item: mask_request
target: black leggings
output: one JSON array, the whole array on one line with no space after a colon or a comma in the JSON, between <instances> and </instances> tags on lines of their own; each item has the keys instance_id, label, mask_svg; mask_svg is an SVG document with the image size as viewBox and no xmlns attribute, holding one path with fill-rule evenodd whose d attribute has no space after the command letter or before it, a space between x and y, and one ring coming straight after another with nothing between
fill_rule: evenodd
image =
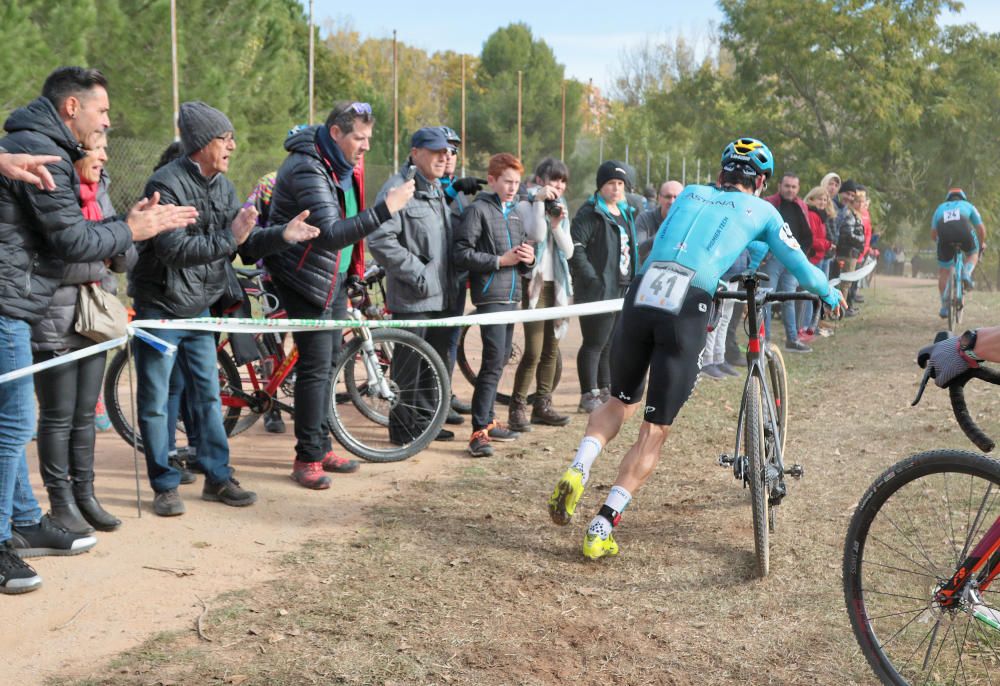
<instances>
[{"instance_id":1,"label":"black leggings","mask_svg":"<svg viewBox=\"0 0 1000 686\"><path fill-rule=\"evenodd\" d=\"M577 356L578 375L582 394L597 389L610 387L611 380L610 361L611 338L618 316L617 312L579 317L582 336L582 343Z\"/></svg>"},{"instance_id":2,"label":"black leggings","mask_svg":"<svg viewBox=\"0 0 1000 686\"><path fill-rule=\"evenodd\" d=\"M39 409L37 444L41 477L46 488L69 488L69 482L92 482L94 478L95 410L105 370L106 353L101 353L46 370L35 375L34 380ZM56 356L51 352L36 352L33 357L36 363L51 359Z\"/></svg>"}]
</instances>

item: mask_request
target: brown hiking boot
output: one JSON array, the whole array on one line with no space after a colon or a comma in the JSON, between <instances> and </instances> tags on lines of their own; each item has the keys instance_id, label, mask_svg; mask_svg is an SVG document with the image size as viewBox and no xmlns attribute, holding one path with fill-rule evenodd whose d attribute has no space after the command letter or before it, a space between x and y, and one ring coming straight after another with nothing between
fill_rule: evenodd
<instances>
[{"instance_id":1,"label":"brown hiking boot","mask_svg":"<svg viewBox=\"0 0 1000 686\"><path fill-rule=\"evenodd\" d=\"M509 407L508 426L511 430L518 432L526 432L531 431L528 414L528 408L527 404L523 398L516 396L512 396Z\"/></svg>"},{"instance_id":2,"label":"brown hiking boot","mask_svg":"<svg viewBox=\"0 0 1000 686\"><path fill-rule=\"evenodd\" d=\"M569 416L559 414L552 405L551 396L539 396L535 400L530 419L531 424L539 424L553 426L565 426L571 421Z\"/></svg>"}]
</instances>

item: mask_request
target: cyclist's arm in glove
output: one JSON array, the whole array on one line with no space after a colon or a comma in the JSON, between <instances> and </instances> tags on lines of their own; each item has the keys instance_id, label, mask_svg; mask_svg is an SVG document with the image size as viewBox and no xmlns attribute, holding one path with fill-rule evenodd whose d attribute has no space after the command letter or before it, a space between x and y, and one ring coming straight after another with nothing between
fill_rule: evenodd
<instances>
[{"instance_id":1,"label":"cyclist's arm in glove","mask_svg":"<svg viewBox=\"0 0 1000 686\"><path fill-rule=\"evenodd\" d=\"M959 337L955 336L941 341L935 344L922 349L921 353L929 352L928 365L934 369L935 383L940 387L945 387L957 376L969 369L978 367L978 362L967 355L960 349ZM995 362L1000 361L1000 326L977 329L977 340L973 351L980 360Z\"/></svg>"}]
</instances>

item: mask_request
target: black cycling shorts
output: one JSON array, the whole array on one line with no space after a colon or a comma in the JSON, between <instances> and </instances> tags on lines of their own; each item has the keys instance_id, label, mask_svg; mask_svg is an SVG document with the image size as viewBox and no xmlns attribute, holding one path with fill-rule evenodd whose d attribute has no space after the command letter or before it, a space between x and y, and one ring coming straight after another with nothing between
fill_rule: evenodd
<instances>
[{"instance_id":1,"label":"black cycling shorts","mask_svg":"<svg viewBox=\"0 0 1000 686\"><path fill-rule=\"evenodd\" d=\"M701 356L705 345L713 295L692 286L678 314L671 314L661 309L633 305L641 278L637 278L626 293L624 306L613 334L610 357L611 367L611 394L626 404L635 404L641 400L648 372L649 381L644 420L657 425L671 425L694 388L701 365Z\"/></svg>"},{"instance_id":2,"label":"black cycling shorts","mask_svg":"<svg viewBox=\"0 0 1000 686\"><path fill-rule=\"evenodd\" d=\"M938 228L937 253L938 262L949 263L954 260L956 254L955 245L959 245L962 252L968 255L978 251L978 240L973 227L966 221L943 222Z\"/></svg>"}]
</instances>

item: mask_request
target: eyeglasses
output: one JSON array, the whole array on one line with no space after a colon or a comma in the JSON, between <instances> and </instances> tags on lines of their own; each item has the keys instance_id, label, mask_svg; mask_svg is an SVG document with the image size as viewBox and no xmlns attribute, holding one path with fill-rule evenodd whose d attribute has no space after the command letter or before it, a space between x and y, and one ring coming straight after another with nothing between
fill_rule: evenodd
<instances>
[{"instance_id":1,"label":"eyeglasses","mask_svg":"<svg viewBox=\"0 0 1000 686\"><path fill-rule=\"evenodd\" d=\"M361 115L368 115L372 114L372 108L370 104L365 102L354 102L349 105L347 109L353 110L356 114Z\"/></svg>"}]
</instances>

